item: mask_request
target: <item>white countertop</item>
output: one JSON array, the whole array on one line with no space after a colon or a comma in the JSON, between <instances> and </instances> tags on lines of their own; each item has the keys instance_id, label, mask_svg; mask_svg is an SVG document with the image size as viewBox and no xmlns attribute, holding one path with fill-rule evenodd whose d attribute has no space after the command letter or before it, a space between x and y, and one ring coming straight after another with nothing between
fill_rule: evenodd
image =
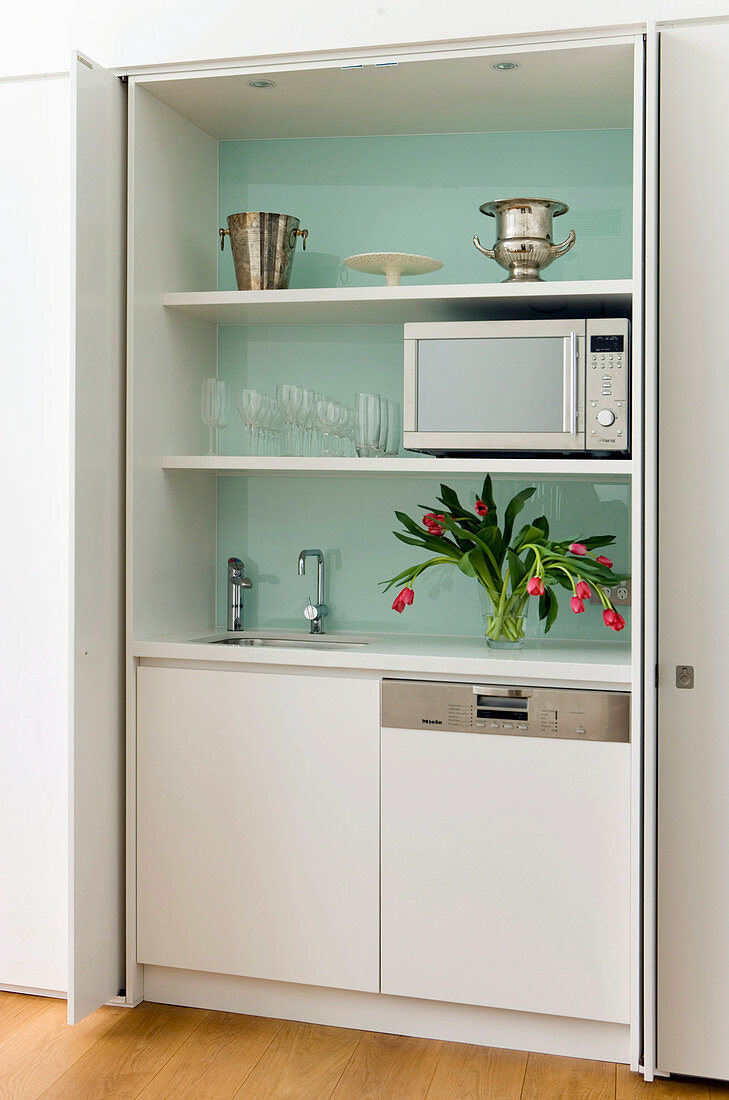
<instances>
[{"instance_id":1,"label":"white countertop","mask_svg":"<svg viewBox=\"0 0 729 1100\"><path fill-rule=\"evenodd\" d=\"M323 641L367 641L367 645L335 649L299 648L212 645L203 640L230 636L228 631L207 628L178 635L161 637L131 643L131 655L139 659L182 661L207 666L253 665L368 672L388 675L484 679L494 681L590 686L628 690L631 685L631 659L629 642L584 642L553 640L527 640L521 651L490 650L482 638L474 636L454 636L328 632ZM307 633L281 630L248 630L239 636L285 638L307 640Z\"/></svg>"}]
</instances>

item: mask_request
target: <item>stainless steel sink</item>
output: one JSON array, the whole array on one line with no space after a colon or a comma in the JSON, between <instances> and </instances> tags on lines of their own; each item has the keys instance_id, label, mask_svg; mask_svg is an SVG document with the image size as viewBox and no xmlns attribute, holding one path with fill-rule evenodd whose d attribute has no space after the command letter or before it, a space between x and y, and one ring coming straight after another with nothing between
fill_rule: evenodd
<instances>
[{"instance_id":1,"label":"stainless steel sink","mask_svg":"<svg viewBox=\"0 0 729 1100\"><path fill-rule=\"evenodd\" d=\"M304 649L324 649L335 650L365 646L370 644L366 641L325 638L314 636L299 638L265 637L242 635L238 637L209 638L197 639L195 644L227 645L245 647L287 648Z\"/></svg>"}]
</instances>

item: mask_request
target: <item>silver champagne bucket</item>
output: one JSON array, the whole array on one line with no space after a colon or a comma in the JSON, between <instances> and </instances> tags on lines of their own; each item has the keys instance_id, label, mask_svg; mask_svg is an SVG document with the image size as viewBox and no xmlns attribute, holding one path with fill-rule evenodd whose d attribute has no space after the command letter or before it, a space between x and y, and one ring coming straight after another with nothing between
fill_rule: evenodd
<instances>
[{"instance_id":1,"label":"silver champagne bucket","mask_svg":"<svg viewBox=\"0 0 729 1100\"><path fill-rule=\"evenodd\" d=\"M530 198L516 198L485 203L478 208L484 214L496 218L496 241L492 250L481 245L478 235L474 235L474 244L484 255L495 260L510 272L505 282L524 281L541 281L540 271L572 248L576 238L575 230L570 230L568 237L558 246L552 242L552 219L567 212L569 208L566 204L554 200Z\"/></svg>"},{"instance_id":2,"label":"silver champagne bucket","mask_svg":"<svg viewBox=\"0 0 729 1100\"><path fill-rule=\"evenodd\" d=\"M227 229L219 229L220 243L223 251L226 236L230 236L237 286L241 290L288 289L297 240L300 235L305 250L308 231L299 229L299 219L289 215L265 212L243 212L227 216Z\"/></svg>"}]
</instances>

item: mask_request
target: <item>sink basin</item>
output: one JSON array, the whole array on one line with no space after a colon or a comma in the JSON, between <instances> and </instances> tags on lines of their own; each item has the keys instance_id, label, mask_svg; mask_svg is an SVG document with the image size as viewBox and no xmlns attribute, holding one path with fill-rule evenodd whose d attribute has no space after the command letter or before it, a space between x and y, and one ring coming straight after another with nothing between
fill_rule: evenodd
<instances>
[{"instance_id":1,"label":"sink basin","mask_svg":"<svg viewBox=\"0 0 729 1100\"><path fill-rule=\"evenodd\" d=\"M245 647L285 648L308 649L325 649L334 650L365 646L370 644L366 641L360 641L311 636L299 638L266 637L242 635L237 637L207 638L195 640L197 644L226 645Z\"/></svg>"}]
</instances>

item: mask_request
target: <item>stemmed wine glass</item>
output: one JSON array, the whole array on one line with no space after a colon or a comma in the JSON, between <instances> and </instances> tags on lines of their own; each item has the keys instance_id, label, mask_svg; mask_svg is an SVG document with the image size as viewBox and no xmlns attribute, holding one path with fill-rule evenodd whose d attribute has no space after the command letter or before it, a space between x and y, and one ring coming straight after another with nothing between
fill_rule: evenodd
<instances>
[{"instance_id":1,"label":"stemmed wine glass","mask_svg":"<svg viewBox=\"0 0 729 1100\"><path fill-rule=\"evenodd\" d=\"M227 382L216 378L205 378L202 383L201 404L201 410L202 420L209 430L209 446L208 455L213 456L219 454L219 430L227 426L230 416L230 394Z\"/></svg>"},{"instance_id":2,"label":"stemmed wine glass","mask_svg":"<svg viewBox=\"0 0 729 1100\"><path fill-rule=\"evenodd\" d=\"M313 420L317 396L314 391L304 388L302 392L302 399L297 416L296 423L300 433L301 445L299 453L303 456L312 454L311 439L313 432Z\"/></svg>"},{"instance_id":3,"label":"stemmed wine glass","mask_svg":"<svg viewBox=\"0 0 729 1100\"><path fill-rule=\"evenodd\" d=\"M280 384L277 386L276 397L277 403L286 424L285 455L292 455L296 453L294 438L295 424L303 398L303 390L299 387L294 385Z\"/></svg>"},{"instance_id":4,"label":"stemmed wine glass","mask_svg":"<svg viewBox=\"0 0 729 1100\"><path fill-rule=\"evenodd\" d=\"M237 408L242 421L247 432L247 445L249 454L254 455L258 453L258 434L260 417L264 402L264 395L253 389L244 389L237 392Z\"/></svg>"}]
</instances>

